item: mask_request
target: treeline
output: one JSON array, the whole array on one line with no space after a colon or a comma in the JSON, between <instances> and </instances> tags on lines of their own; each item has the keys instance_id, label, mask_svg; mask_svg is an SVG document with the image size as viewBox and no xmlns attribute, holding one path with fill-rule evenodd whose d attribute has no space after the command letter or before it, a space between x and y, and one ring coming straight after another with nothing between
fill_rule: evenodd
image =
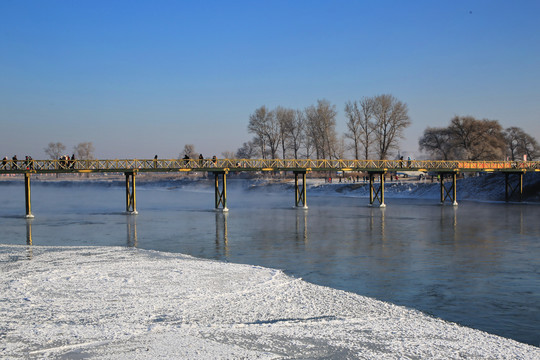
<instances>
[{"instance_id":1,"label":"treeline","mask_svg":"<svg viewBox=\"0 0 540 360\"><path fill-rule=\"evenodd\" d=\"M263 105L254 111L249 118L248 131L254 135L252 140L244 143L235 154L226 153L237 158L295 158L337 159L350 158L346 154L352 154L353 159L388 159L394 157L404 130L411 124L407 105L389 94L384 94L345 103L346 132L339 136L336 131L336 106L324 99L302 110L286 108L279 106L272 110ZM455 116L447 127L427 127L419 140L419 149L427 154L431 159L440 160L459 159L476 161L481 160L519 160L526 156L527 160L536 160L540 158L540 147L536 139L518 127L503 128L497 120L477 119L471 116Z\"/></svg>"},{"instance_id":2,"label":"treeline","mask_svg":"<svg viewBox=\"0 0 540 360\"><path fill-rule=\"evenodd\" d=\"M73 155L76 155L76 158L80 160L87 160L94 159L94 152L95 150L92 142L83 142L73 147ZM50 142L46 148L44 148L44 152L48 155L50 159L55 160L61 159L59 158L65 155L66 147L63 143L59 142Z\"/></svg>"},{"instance_id":3,"label":"treeline","mask_svg":"<svg viewBox=\"0 0 540 360\"><path fill-rule=\"evenodd\" d=\"M426 152L434 159L446 160L451 159L460 159L476 161L481 160L521 160L525 154L528 160L537 160L540 155L540 150L537 140L518 127L511 127L504 129L497 120L479 119L469 116L455 116L447 127L427 127L419 141L419 149Z\"/></svg>"},{"instance_id":4,"label":"treeline","mask_svg":"<svg viewBox=\"0 0 540 360\"><path fill-rule=\"evenodd\" d=\"M248 126L248 131L255 135L252 140L243 144L235 155L239 158L301 158L334 159L345 158L345 153L351 149L356 159L368 159L374 155L380 159L386 159L397 148L399 139L403 137L403 130L411 124L408 114L407 105L388 94L371 97L366 97L361 100L346 103L344 109L347 119L347 132L339 137L336 131L336 119L337 113L336 106L325 100L318 100L316 105L312 105L302 110L285 108L280 106L271 110L263 105L250 115Z\"/></svg>"}]
</instances>

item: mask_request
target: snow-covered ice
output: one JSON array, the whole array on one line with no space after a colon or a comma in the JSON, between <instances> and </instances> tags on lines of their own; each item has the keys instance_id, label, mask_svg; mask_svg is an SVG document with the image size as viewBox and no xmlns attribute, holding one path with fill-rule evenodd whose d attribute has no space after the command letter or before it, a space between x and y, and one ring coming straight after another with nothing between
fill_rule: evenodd
<instances>
[{"instance_id":1,"label":"snow-covered ice","mask_svg":"<svg viewBox=\"0 0 540 360\"><path fill-rule=\"evenodd\" d=\"M540 349L535 347L440 320L413 310L342 291L315 285L286 275L282 271L252 266L197 259L189 256L119 247L33 247L0 245L0 358L108 358L117 359L156 358L223 359L254 358L273 359L296 358L395 358L540 359Z\"/></svg>"}]
</instances>

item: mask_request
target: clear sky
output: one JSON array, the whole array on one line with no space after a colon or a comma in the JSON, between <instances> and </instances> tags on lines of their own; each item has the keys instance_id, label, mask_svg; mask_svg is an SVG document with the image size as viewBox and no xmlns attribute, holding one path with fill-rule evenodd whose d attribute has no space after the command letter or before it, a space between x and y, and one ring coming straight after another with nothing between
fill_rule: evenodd
<instances>
[{"instance_id":1,"label":"clear sky","mask_svg":"<svg viewBox=\"0 0 540 360\"><path fill-rule=\"evenodd\" d=\"M70 154L77 143L92 141L100 158L176 158L186 143L195 144L196 151L208 156L234 150L253 137L246 132L249 115L260 106L282 106L301 109L316 103L317 99L327 99L338 107L338 132L345 131L344 105L346 101L388 93L408 104L412 124L401 144L401 151L415 152L420 135L427 126L446 126L455 114L499 120L504 127L520 126L540 141L540 1L464 1L450 0L430 1L113 1L46 1L0 0L0 156L45 158L44 149L49 142L63 142Z\"/></svg>"}]
</instances>

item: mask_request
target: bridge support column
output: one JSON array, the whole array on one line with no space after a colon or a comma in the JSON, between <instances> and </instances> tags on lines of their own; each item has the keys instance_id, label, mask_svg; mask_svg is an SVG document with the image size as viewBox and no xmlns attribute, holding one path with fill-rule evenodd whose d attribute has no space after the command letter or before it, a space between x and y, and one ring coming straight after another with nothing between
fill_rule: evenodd
<instances>
[{"instance_id":1,"label":"bridge support column","mask_svg":"<svg viewBox=\"0 0 540 360\"><path fill-rule=\"evenodd\" d=\"M441 204L444 204L447 199L453 204L451 205L458 206L457 199L457 171L449 173L439 173L440 180L441 194ZM452 181L449 186L445 186L445 177L451 177Z\"/></svg>"},{"instance_id":2,"label":"bridge support column","mask_svg":"<svg viewBox=\"0 0 540 360\"><path fill-rule=\"evenodd\" d=\"M505 202L509 202L516 194L519 202L523 201L523 172L505 172ZM512 183L509 175L517 175L517 183Z\"/></svg>"},{"instance_id":3,"label":"bridge support column","mask_svg":"<svg viewBox=\"0 0 540 360\"><path fill-rule=\"evenodd\" d=\"M214 172L215 180L215 209L218 210L221 205L223 213L228 211L227 204L227 196L226 177L227 171L221 171L219 172ZM219 180L220 174L222 179L222 186L220 190L220 182Z\"/></svg>"},{"instance_id":4,"label":"bridge support column","mask_svg":"<svg viewBox=\"0 0 540 360\"><path fill-rule=\"evenodd\" d=\"M299 208L300 207L300 203L302 203L302 207L303 209L307 209L308 208L307 203L307 199L306 194L307 196L306 181L306 172L304 171L296 171L294 172L295 178L295 207ZM299 175L302 175L302 182L301 187L299 184Z\"/></svg>"},{"instance_id":5,"label":"bridge support column","mask_svg":"<svg viewBox=\"0 0 540 360\"><path fill-rule=\"evenodd\" d=\"M386 207L384 200L384 187L386 170L381 172L368 172L369 176L370 196L370 205L371 207L376 199L379 203L379 207ZM378 188L375 188L374 183L374 177L378 174L380 178L380 184Z\"/></svg>"},{"instance_id":6,"label":"bridge support column","mask_svg":"<svg viewBox=\"0 0 540 360\"><path fill-rule=\"evenodd\" d=\"M126 198L126 213L132 215L138 214L136 207L136 185L135 180L136 172L125 172Z\"/></svg>"},{"instance_id":7,"label":"bridge support column","mask_svg":"<svg viewBox=\"0 0 540 360\"><path fill-rule=\"evenodd\" d=\"M31 196L30 177L30 173L26 173L24 174L25 178L25 197L26 213L25 218L30 219L34 218L34 216L31 212Z\"/></svg>"}]
</instances>

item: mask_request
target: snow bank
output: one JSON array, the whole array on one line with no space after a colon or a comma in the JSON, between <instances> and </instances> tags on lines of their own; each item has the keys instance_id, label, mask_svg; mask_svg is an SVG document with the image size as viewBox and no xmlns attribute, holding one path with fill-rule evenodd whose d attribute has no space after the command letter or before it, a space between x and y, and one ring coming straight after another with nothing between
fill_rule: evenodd
<instances>
[{"instance_id":1,"label":"snow bank","mask_svg":"<svg viewBox=\"0 0 540 360\"><path fill-rule=\"evenodd\" d=\"M505 178L503 174L496 173L473 177L467 177L463 179L458 179L457 184L457 200L505 201ZM440 184L437 179L433 182L427 179L422 181L394 181L387 181L385 184L385 198L404 198L440 200ZM332 183L326 183L322 182L318 179L314 180L310 179L308 182L308 194L321 195L341 194L342 195L369 198L369 184L361 182L359 183L340 183L336 180ZM524 200L537 202L540 201L540 174L525 174L524 179ZM513 185L517 185L517 178L510 178ZM450 180L447 180L447 186L450 186ZM374 183L377 188L379 183Z\"/></svg>"},{"instance_id":2,"label":"snow bank","mask_svg":"<svg viewBox=\"0 0 540 360\"><path fill-rule=\"evenodd\" d=\"M102 358L106 359L171 358L227 359L246 358L278 359L283 358L447 358L540 359L540 349L427 316L419 312L350 293L314 285L286 275L279 271L260 267L203 260L181 255L127 248L99 247L61 248L14 246L1 245L0 250L0 270L2 274L0 285L0 358Z\"/></svg>"}]
</instances>

